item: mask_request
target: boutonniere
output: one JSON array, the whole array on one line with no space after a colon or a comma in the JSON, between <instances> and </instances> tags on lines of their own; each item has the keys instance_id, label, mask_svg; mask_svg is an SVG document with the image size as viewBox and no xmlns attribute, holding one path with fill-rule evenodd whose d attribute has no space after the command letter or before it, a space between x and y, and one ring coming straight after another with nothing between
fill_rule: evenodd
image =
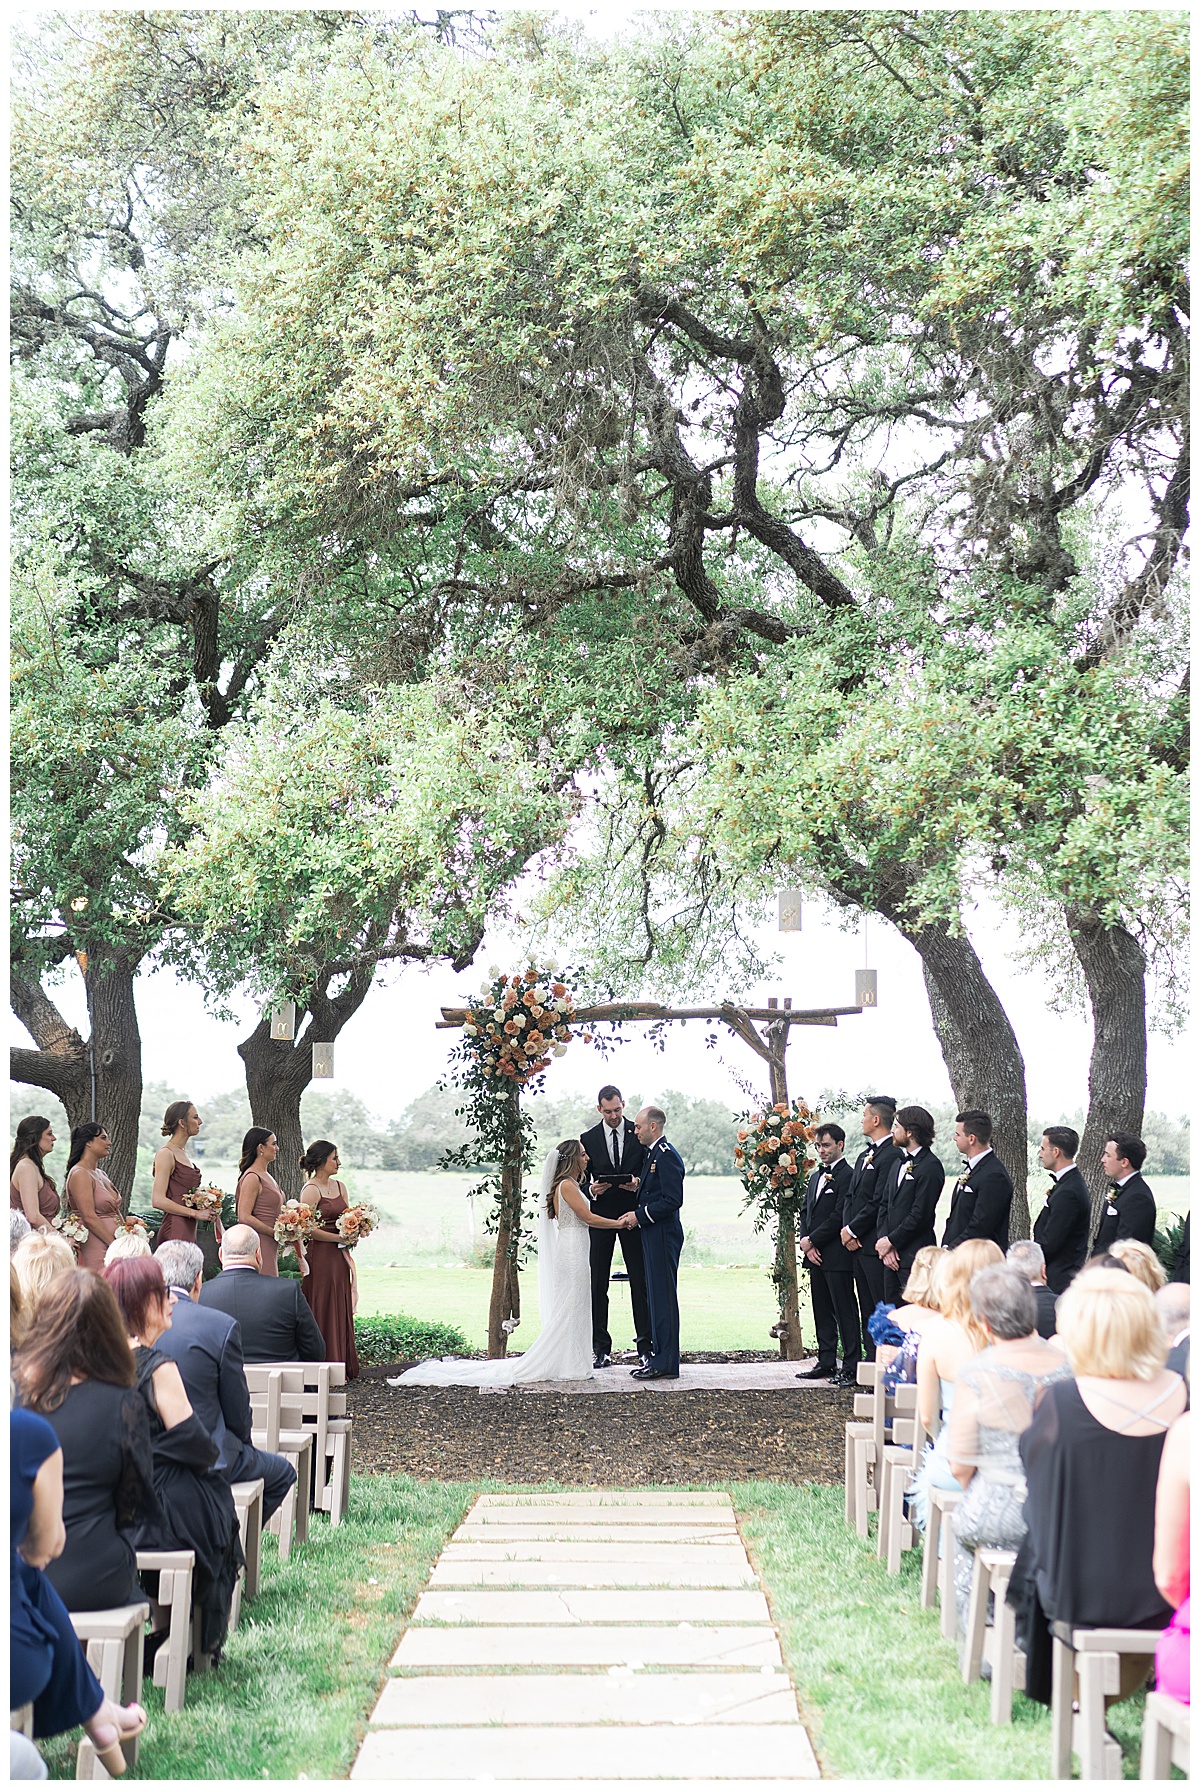
<instances>
[{"instance_id":1,"label":"boutonniere","mask_svg":"<svg viewBox=\"0 0 1200 1790\"><path fill-rule=\"evenodd\" d=\"M898 1179L901 1180L911 1176L912 1170L912 1160L910 1157L903 1165Z\"/></svg>"}]
</instances>

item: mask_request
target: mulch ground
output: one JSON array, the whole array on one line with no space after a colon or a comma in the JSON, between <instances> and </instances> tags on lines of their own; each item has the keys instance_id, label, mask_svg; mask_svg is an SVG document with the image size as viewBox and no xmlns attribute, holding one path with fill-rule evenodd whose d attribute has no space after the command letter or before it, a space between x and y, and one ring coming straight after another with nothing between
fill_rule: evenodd
<instances>
[{"instance_id":1,"label":"mulch ground","mask_svg":"<svg viewBox=\"0 0 1200 1790\"><path fill-rule=\"evenodd\" d=\"M852 1413L852 1392L816 1387L799 1391L697 1391L598 1397L513 1391L482 1396L475 1388L420 1387L401 1390L388 1387L376 1368L348 1385L348 1409L354 1420L354 1471L364 1473L403 1472L423 1479L452 1480L492 1478L520 1484L556 1480L571 1484L620 1485L766 1479L833 1484L843 1480L845 1424Z\"/></svg>"}]
</instances>

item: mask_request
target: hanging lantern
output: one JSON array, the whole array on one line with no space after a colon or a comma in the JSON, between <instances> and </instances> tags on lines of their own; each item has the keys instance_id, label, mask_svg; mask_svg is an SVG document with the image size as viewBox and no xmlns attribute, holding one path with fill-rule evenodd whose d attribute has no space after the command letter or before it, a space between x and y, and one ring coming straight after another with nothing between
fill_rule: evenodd
<instances>
[{"instance_id":1,"label":"hanging lantern","mask_svg":"<svg viewBox=\"0 0 1200 1790\"><path fill-rule=\"evenodd\" d=\"M312 1075L314 1079L332 1079L334 1075L334 1047L332 1042L314 1043L312 1047Z\"/></svg>"},{"instance_id":2,"label":"hanging lantern","mask_svg":"<svg viewBox=\"0 0 1200 1790\"><path fill-rule=\"evenodd\" d=\"M270 1036L273 1041L294 1041L295 1033L296 1007L294 1002L285 1002L270 1015Z\"/></svg>"},{"instance_id":3,"label":"hanging lantern","mask_svg":"<svg viewBox=\"0 0 1200 1790\"><path fill-rule=\"evenodd\" d=\"M855 971L855 1003L860 1008L873 1008L878 1005L877 972L874 968L865 968Z\"/></svg>"},{"instance_id":4,"label":"hanging lantern","mask_svg":"<svg viewBox=\"0 0 1200 1790\"><path fill-rule=\"evenodd\" d=\"M801 891L797 889L780 891L778 900L779 906L778 928L780 932L799 932L801 928Z\"/></svg>"}]
</instances>

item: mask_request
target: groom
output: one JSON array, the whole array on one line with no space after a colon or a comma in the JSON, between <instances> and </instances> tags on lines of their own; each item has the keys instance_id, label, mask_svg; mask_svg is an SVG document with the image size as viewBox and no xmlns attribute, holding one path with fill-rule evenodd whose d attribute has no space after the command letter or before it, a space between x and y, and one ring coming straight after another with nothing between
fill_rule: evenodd
<instances>
[{"instance_id":1,"label":"groom","mask_svg":"<svg viewBox=\"0 0 1200 1790\"><path fill-rule=\"evenodd\" d=\"M622 1223L637 1227L641 1233L649 1306L652 1347L651 1359L643 1366L632 1371L632 1377L643 1380L679 1378L679 1318L677 1288L678 1267L684 1235L680 1218L685 1170L681 1155L664 1139L665 1115L658 1107L648 1106L639 1111L635 1121L636 1136L646 1151L640 1179L636 1210Z\"/></svg>"},{"instance_id":2,"label":"groom","mask_svg":"<svg viewBox=\"0 0 1200 1790\"><path fill-rule=\"evenodd\" d=\"M634 1211L644 1153L631 1122L624 1118L624 1102L620 1090L611 1084L600 1089L597 1102L602 1123L583 1133L580 1140L589 1159L586 1192L595 1213L614 1220ZM609 1289L615 1241L619 1238L630 1290L637 1353L642 1362L649 1358L651 1330L640 1233L632 1229L615 1230L595 1228L590 1231L593 1366L598 1369L612 1364L612 1339L609 1327Z\"/></svg>"}]
</instances>

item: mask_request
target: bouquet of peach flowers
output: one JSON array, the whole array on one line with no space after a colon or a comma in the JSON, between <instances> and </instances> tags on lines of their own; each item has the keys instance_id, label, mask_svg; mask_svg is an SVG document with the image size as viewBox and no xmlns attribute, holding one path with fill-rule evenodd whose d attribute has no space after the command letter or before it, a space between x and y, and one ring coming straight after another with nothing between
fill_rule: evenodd
<instances>
[{"instance_id":1,"label":"bouquet of peach flowers","mask_svg":"<svg viewBox=\"0 0 1200 1790\"><path fill-rule=\"evenodd\" d=\"M131 1213L117 1217L115 1235L125 1235L148 1236L148 1228L142 1219L135 1214Z\"/></svg>"},{"instance_id":2,"label":"bouquet of peach flowers","mask_svg":"<svg viewBox=\"0 0 1200 1790\"><path fill-rule=\"evenodd\" d=\"M197 1213L198 1219L202 1222L210 1222L219 1218L224 1196L222 1190L214 1185L199 1187L184 1194L181 1202Z\"/></svg>"},{"instance_id":3,"label":"bouquet of peach flowers","mask_svg":"<svg viewBox=\"0 0 1200 1790\"><path fill-rule=\"evenodd\" d=\"M284 1249L291 1248L300 1254L299 1246L319 1221L315 1210L297 1199L289 1199L283 1203L273 1229L274 1240Z\"/></svg>"},{"instance_id":4,"label":"bouquet of peach flowers","mask_svg":"<svg viewBox=\"0 0 1200 1790\"><path fill-rule=\"evenodd\" d=\"M368 1204L349 1205L347 1210L338 1217L335 1227L342 1239L339 1247L345 1249L352 1248L372 1231L379 1223L378 1211Z\"/></svg>"}]
</instances>

